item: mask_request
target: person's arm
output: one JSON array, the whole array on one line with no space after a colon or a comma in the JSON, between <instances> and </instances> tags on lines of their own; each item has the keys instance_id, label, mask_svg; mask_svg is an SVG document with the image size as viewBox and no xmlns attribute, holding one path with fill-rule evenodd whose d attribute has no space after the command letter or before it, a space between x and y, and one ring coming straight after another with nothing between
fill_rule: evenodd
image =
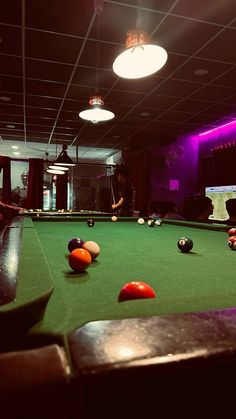
<instances>
[{"instance_id":1,"label":"person's arm","mask_svg":"<svg viewBox=\"0 0 236 419\"><path fill-rule=\"evenodd\" d=\"M112 210L120 208L123 204L124 203L124 199L122 196L119 201L118 202L118 203L112 205L112 209L114 209Z\"/></svg>"},{"instance_id":2,"label":"person's arm","mask_svg":"<svg viewBox=\"0 0 236 419\"><path fill-rule=\"evenodd\" d=\"M26 212L27 212L27 210L21 207L16 206L14 205L6 204L1 201L0 202L0 207L4 210L6 215L8 214L8 216L12 217L12 215L18 213L18 214L22 214Z\"/></svg>"},{"instance_id":3,"label":"person's arm","mask_svg":"<svg viewBox=\"0 0 236 419\"><path fill-rule=\"evenodd\" d=\"M0 200L0 204L3 208L7 208L11 209L16 210L20 211L18 210L23 210L23 209L22 207L14 206L16 205L5 204L1 201Z\"/></svg>"}]
</instances>

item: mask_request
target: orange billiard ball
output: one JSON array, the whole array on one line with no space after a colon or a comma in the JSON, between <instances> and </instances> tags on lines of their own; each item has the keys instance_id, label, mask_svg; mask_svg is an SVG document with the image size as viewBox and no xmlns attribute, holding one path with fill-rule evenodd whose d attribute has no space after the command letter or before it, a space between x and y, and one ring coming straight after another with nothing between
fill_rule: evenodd
<instances>
[{"instance_id":1,"label":"orange billiard ball","mask_svg":"<svg viewBox=\"0 0 236 419\"><path fill-rule=\"evenodd\" d=\"M91 264L92 260L90 253L85 249L81 248L77 248L72 251L69 256L68 259L69 264L72 269L77 272L82 272L87 269L87 267Z\"/></svg>"}]
</instances>

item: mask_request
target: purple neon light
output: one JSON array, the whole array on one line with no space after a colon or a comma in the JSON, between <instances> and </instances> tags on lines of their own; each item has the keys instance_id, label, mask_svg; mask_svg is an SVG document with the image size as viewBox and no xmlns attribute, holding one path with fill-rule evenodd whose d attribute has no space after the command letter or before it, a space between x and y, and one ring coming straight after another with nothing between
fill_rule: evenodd
<instances>
[{"instance_id":1,"label":"purple neon light","mask_svg":"<svg viewBox=\"0 0 236 419\"><path fill-rule=\"evenodd\" d=\"M199 134L199 136L203 136L213 132L220 129L224 128L224 127L232 125L236 123L236 120L234 120L228 123L212 129Z\"/></svg>"}]
</instances>

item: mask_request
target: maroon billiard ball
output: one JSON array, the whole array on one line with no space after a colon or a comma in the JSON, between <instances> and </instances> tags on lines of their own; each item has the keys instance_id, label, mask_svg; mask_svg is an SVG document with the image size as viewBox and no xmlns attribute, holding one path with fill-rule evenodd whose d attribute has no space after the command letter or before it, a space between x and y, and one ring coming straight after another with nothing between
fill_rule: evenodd
<instances>
[{"instance_id":1,"label":"maroon billiard ball","mask_svg":"<svg viewBox=\"0 0 236 419\"><path fill-rule=\"evenodd\" d=\"M81 238L77 237L78 238L74 238L70 240L68 244L68 248L69 252L71 252L75 249L79 248L83 248L82 247L84 243L84 242Z\"/></svg>"},{"instance_id":2,"label":"maroon billiard ball","mask_svg":"<svg viewBox=\"0 0 236 419\"><path fill-rule=\"evenodd\" d=\"M236 228L234 227L230 228L228 231L228 235L231 236L235 236L236 234Z\"/></svg>"}]
</instances>

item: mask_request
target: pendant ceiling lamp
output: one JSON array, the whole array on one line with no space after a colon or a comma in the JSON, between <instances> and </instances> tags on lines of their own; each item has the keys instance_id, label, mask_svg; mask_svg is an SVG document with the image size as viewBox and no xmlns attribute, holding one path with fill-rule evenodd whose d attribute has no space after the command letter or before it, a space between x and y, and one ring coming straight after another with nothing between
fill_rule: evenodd
<instances>
[{"instance_id":1,"label":"pendant ceiling lamp","mask_svg":"<svg viewBox=\"0 0 236 419\"><path fill-rule=\"evenodd\" d=\"M66 149L67 151L68 146L64 144L62 147L62 150L57 158L54 162L54 165L59 166L76 166L76 165L68 155Z\"/></svg>"},{"instance_id":2,"label":"pendant ceiling lamp","mask_svg":"<svg viewBox=\"0 0 236 419\"><path fill-rule=\"evenodd\" d=\"M47 169L47 173L54 174L62 175L66 173L65 172L61 170L57 169L49 169L51 168Z\"/></svg>"},{"instance_id":3,"label":"pendant ceiling lamp","mask_svg":"<svg viewBox=\"0 0 236 419\"><path fill-rule=\"evenodd\" d=\"M113 64L113 69L116 74L120 77L130 79L136 79L148 76L158 71L163 67L167 60L167 53L164 48L157 45L151 43L149 37L147 33L139 29L132 29L127 32L126 45L126 50L121 53L115 60Z\"/></svg>"},{"instance_id":4,"label":"pendant ceiling lamp","mask_svg":"<svg viewBox=\"0 0 236 419\"><path fill-rule=\"evenodd\" d=\"M99 123L97 122L107 121L115 117L114 113L110 111L103 108L104 102L102 98L98 93L99 89L98 88L99 66L99 41L100 35L99 37L100 21L100 14L103 10L103 0L94 0L94 7L97 14L97 34L96 57L96 68L95 95L89 98L89 102L90 108L80 112L79 117L85 120L90 121L93 123Z\"/></svg>"},{"instance_id":5,"label":"pendant ceiling lamp","mask_svg":"<svg viewBox=\"0 0 236 419\"><path fill-rule=\"evenodd\" d=\"M149 35L141 29L143 28L142 19L141 0L137 0L137 13L135 29L130 29L126 35L125 50L116 58L113 64L113 71L120 77L130 79L136 79L146 77L158 71L163 67L167 60L167 53L165 49L151 42Z\"/></svg>"},{"instance_id":6,"label":"pendant ceiling lamp","mask_svg":"<svg viewBox=\"0 0 236 419\"><path fill-rule=\"evenodd\" d=\"M111 119L115 117L114 113L101 107L104 105L104 101L102 100L101 96L97 96L95 95L90 98L89 102L90 108L80 112L79 115L81 118L92 122L95 123L102 121L106 121Z\"/></svg>"},{"instance_id":7,"label":"pendant ceiling lamp","mask_svg":"<svg viewBox=\"0 0 236 419\"><path fill-rule=\"evenodd\" d=\"M56 165L50 165L49 168L50 169L60 170L65 171L69 170L69 167L64 167Z\"/></svg>"}]
</instances>

